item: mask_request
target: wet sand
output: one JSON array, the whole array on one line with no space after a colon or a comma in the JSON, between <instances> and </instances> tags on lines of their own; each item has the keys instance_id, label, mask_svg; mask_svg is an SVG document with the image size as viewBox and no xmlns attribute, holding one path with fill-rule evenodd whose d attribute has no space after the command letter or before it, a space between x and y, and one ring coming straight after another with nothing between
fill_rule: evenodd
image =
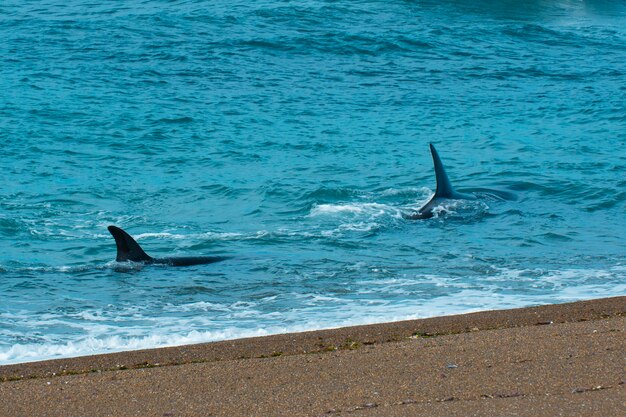
<instances>
[{"instance_id":1,"label":"wet sand","mask_svg":"<svg viewBox=\"0 0 626 417\"><path fill-rule=\"evenodd\" d=\"M0 368L0 415L23 416L318 416L422 416L515 415L550 416L559 415L622 416L626 408L626 296L573 303L479 313L237 340L4 366Z\"/></svg>"}]
</instances>

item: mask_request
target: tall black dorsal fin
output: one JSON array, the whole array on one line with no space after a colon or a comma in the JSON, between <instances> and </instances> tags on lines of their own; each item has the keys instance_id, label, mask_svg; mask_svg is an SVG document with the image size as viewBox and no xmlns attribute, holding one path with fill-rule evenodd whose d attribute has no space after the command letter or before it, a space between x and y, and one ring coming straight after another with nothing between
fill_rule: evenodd
<instances>
[{"instance_id":1,"label":"tall black dorsal fin","mask_svg":"<svg viewBox=\"0 0 626 417\"><path fill-rule=\"evenodd\" d=\"M153 260L150 256L148 256L135 240L127 233L124 230L112 225L107 228L114 238L117 246L117 254L116 261L121 262L125 261L142 262Z\"/></svg>"},{"instance_id":2,"label":"tall black dorsal fin","mask_svg":"<svg viewBox=\"0 0 626 417\"><path fill-rule=\"evenodd\" d=\"M434 165L435 172L436 178L436 191L434 197L449 198L453 198L456 194L445 171L444 167L438 154L434 146L430 143L430 148Z\"/></svg>"}]
</instances>

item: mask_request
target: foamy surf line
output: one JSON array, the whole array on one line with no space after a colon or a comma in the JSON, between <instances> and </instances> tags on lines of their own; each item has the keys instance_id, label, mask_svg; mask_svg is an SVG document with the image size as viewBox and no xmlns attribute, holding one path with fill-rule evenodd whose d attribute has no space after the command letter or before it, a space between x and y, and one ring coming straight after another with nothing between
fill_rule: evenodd
<instances>
[{"instance_id":1,"label":"foamy surf line","mask_svg":"<svg viewBox=\"0 0 626 417\"><path fill-rule=\"evenodd\" d=\"M89 337L64 343L32 344L17 344L9 347L5 346L0 349L0 366L60 359L65 359L96 355L176 347L259 337L336 329L355 326L364 326L426 319L436 317L446 317L488 311L497 311L508 308L531 308L542 303L529 299L515 301L508 297L474 293L469 290L459 295L467 301L462 306L454 302L454 297L449 297L446 303L438 302L436 307L431 303L426 303L418 307L410 306L394 309L393 314L375 314L361 319L349 318L339 321L318 321L311 319L306 324L289 326L271 325L256 329L244 329L233 327L220 330L195 330L184 333L154 334L132 337L117 335L105 337ZM586 298L570 294L557 299L557 303L578 302ZM589 292L600 299L609 297L614 293L594 291L591 287ZM137 329L122 328L121 330L132 332ZM490 307L484 307L487 300L491 300ZM626 292L625 286L619 291Z\"/></svg>"}]
</instances>

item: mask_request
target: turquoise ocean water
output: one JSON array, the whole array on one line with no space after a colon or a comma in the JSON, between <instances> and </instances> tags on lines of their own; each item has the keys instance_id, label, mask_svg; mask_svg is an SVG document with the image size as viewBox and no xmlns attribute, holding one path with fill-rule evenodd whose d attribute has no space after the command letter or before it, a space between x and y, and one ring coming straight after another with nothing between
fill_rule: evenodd
<instances>
[{"instance_id":1,"label":"turquoise ocean water","mask_svg":"<svg viewBox=\"0 0 626 417\"><path fill-rule=\"evenodd\" d=\"M622 295L626 292L626 3L618 1L269 1L146 1L104 2L4 0L0 10L0 364L455 313ZM125 228L152 255L232 255L227 262L183 268L117 264L109 223ZM401 216L425 203L436 187L427 143L435 143L454 185L461 191L478 193L480 200L454 203L445 215L414 222Z\"/></svg>"}]
</instances>

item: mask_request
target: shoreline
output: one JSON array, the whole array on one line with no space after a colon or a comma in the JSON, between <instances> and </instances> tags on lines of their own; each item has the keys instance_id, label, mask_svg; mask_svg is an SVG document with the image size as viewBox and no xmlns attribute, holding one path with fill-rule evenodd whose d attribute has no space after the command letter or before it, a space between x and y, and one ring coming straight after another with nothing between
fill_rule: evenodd
<instances>
[{"instance_id":1,"label":"shoreline","mask_svg":"<svg viewBox=\"0 0 626 417\"><path fill-rule=\"evenodd\" d=\"M322 352L344 348L346 339L366 345L384 342L398 341L418 333L426 337L460 333L472 331L567 322L579 320L595 320L618 314L626 314L626 296L604 298L501 310L490 310L417 319L387 322L308 331L231 339L193 344L124 351L0 365L0 383L9 379L45 377L67 373L79 373L108 370L140 368L144 367L177 365L189 362L204 362L250 358L275 355L279 352L287 355Z\"/></svg>"},{"instance_id":2,"label":"shoreline","mask_svg":"<svg viewBox=\"0 0 626 417\"><path fill-rule=\"evenodd\" d=\"M5 404L22 404L16 415L26 415L49 410L51 415L62 415L78 405L99 415L97 405L118 390L128 391L128 398L118 399L120 407L112 415L133 415L129 410L137 410L126 400L132 397L136 406L157 407L159 411L153 415L206 415L192 408L205 401L215 415L261 415L289 410L288 415L394 415L395 411L413 414L415 404L437 404L454 416L454 408L489 404L518 405L525 411L531 398L549 409L549 404L575 405L583 399L586 407L592 405L604 412L623 403L626 376L623 371L624 331L626 327L626 296L569 303L471 313L422 319L230 340L225 341L14 364L0 366L0 396L9 399ZM489 367L472 369L464 386L431 392L422 399L419 386L408 389L402 363L404 356L419 355L413 359L427 363L428 350L441 350L441 361L434 373L436 380L449 373L460 374L469 366L460 351L473 358L473 363L494 362ZM318 388L313 381L336 372L335 379L349 378L340 386L347 387L343 397L306 394ZM498 364L498 359L511 357L529 357L518 363L542 362L541 368L528 375L506 370L512 363ZM483 382L482 374L498 373L497 382L504 388L514 382L514 387L485 392L475 398L468 394ZM233 385L205 399L179 379L185 380L201 378L197 385L212 392L224 385L224 380L216 386L216 379L225 378ZM545 399L530 392L547 379L553 378L552 386L573 385ZM268 381L262 386L249 386L239 376L250 370L254 372L249 377L263 376ZM385 360L398 356L388 370L377 369L378 362L368 362L368 358L379 357ZM289 392L282 402L268 394L258 398L258 391ZM159 398L152 398L143 391L149 381L158 387ZM368 380L381 387L367 395L361 393ZM579 355L564 352L584 350L597 343L606 345L602 351L594 348ZM179 398L182 394L186 401L177 403L166 387L171 383ZM89 387L97 393L85 398L73 394ZM406 404L394 394L406 388ZM521 375L528 379L526 387L518 384ZM233 409L232 398L240 398ZM481 343L487 343L482 349L474 351ZM431 379L423 382L430 387Z\"/></svg>"}]
</instances>

